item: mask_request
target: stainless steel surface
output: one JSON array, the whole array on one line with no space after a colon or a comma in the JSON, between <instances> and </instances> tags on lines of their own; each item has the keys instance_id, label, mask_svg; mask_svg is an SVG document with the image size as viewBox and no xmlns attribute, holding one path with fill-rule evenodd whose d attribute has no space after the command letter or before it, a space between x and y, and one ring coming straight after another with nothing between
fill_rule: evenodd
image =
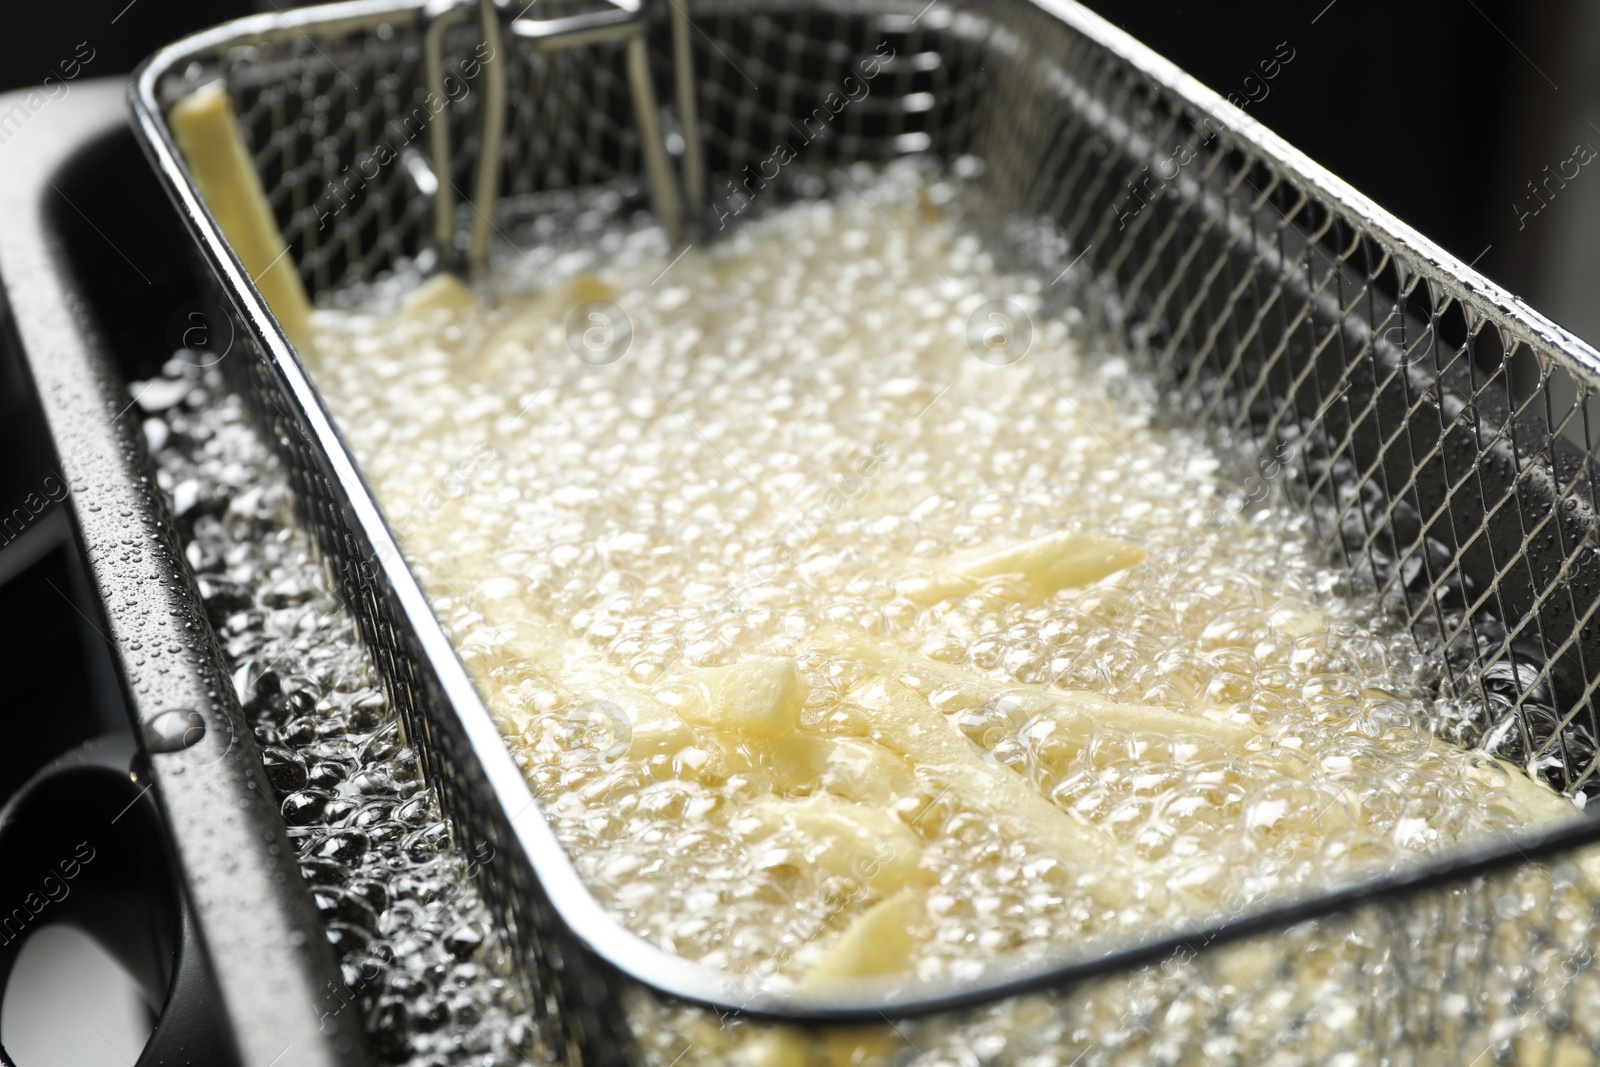
<instances>
[{"instance_id":1,"label":"stainless steel surface","mask_svg":"<svg viewBox=\"0 0 1600 1067\"><path fill-rule=\"evenodd\" d=\"M184 556L189 560L297 858L323 926L304 933L331 943L344 984L324 988L314 1005L320 1026L347 1017L362 1021L370 1061L413 1067L548 1060L549 1050L527 1023L526 989L507 951L507 931L481 901L473 871L481 859L453 848L449 827L387 700L370 646L361 641L306 528L294 517L286 477L240 396L229 392L218 369L190 352L164 363L157 376L129 387L160 402L146 426L155 478L177 519Z\"/></svg>"},{"instance_id":2,"label":"stainless steel surface","mask_svg":"<svg viewBox=\"0 0 1600 1067\"><path fill-rule=\"evenodd\" d=\"M180 708L199 717L205 731L193 747L151 753L141 783L159 802L205 943L240 1062L255 1067L364 1063L353 1018L319 1024L315 1001L338 975L326 943L306 934L317 927L316 911L301 882L255 744L243 720L179 548L148 476L139 419L121 387L61 236L61 219L83 220L71 198L78 190L72 175L85 167L117 165L104 147L126 132L119 80L82 82L42 120L17 133L0 165L0 195L18 208L0 231L0 270L7 292L6 326L24 351L71 490L66 503L102 613L88 622L111 648L135 724L147 727ZM107 813L108 838L128 829L113 810ZM7 94L0 103L19 104L20 94Z\"/></svg>"},{"instance_id":3,"label":"stainless steel surface","mask_svg":"<svg viewBox=\"0 0 1600 1067\"><path fill-rule=\"evenodd\" d=\"M820 131L809 161L883 160L912 151L985 160L985 192L1017 218L1053 226L1121 302L1125 323L1172 406L1263 453L1287 441L1305 456L1285 490L1314 514L1330 548L1447 664L1441 685L1479 696L1484 712L1451 739L1490 747L1575 796L1597 790L1595 689L1600 686L1600 556L1595 552L1596 351L1416 233L1205 88L1079 6L1060 0L971 3L673 3L646 9L653 57L692 50L699 132L680 151L691 200L703 165L709 190L708 230L740 207L739 186L857 61L879 57L873 92ZM374 278L402 257L429 256L429 199L398 165L330 201L327 185L400 127L418 83L419 7L365 0L320 11L244 20L164 49L141 70L132 93L136 118L154 160L259 353L238 370L294 474L305 514L337 570L460 834L496 848L485 891L520 935L529 967L570 1047L601 1062L618 1056L601 1036L618 1011L616 976L718 1012L843 1023L938 1012L1121 973L1141 963L1317 916L1400 931L1439 922L1455 885L1600 837L1593 822L1463 855L1273 911L1229 915L1210 928L917 999L795 1004L745 993L739 981L669 956L621 928L593 901L547 827L301 365L190 185L162 117L173 99L208 77L227 80L301 273L314 293ZM644 100L628 119L646 36L547 52L509 33L499 217L525 214L532 195L605 185L642 198L657 142ZM447 112L454 153L438 189L466 180L476 162L466 133L491 105L469 92ZM466 22L440 35L446 65L474 45ZM1419 974L1441 965L1415 937L1405 943Z\"/></svg>"}]
</instances>

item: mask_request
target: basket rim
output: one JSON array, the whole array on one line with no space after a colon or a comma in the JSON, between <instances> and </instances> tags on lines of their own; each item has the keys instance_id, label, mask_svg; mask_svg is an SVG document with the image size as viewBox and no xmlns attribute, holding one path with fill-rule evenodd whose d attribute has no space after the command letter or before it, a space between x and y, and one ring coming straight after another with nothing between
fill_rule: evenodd
<instances>
[{"instance_id":1,"label":"basket rim","mask_svg":"<svg viewBox=\"0 0 1600 1067\"><path fill-rule=\"evenodd\" d=\"M321 450L349 510L373 546L375 558L437 681L526 860L566 931L612 970L664 998L711 1010L720 1016L809 1025L863 1025L979 1007L1022 994L1061 989L1170 957L1461 881L1600 840L1600 819L1587 817L1485 846L1464 848L1269 906L1129 936L1106 952L992 970L977 982L905 989L865 983L848 994L795 998L768 992L750 994L751 979L675 956L628 929L597 901L556 836L410 568L373 494L304 365L198 193L166 122L157 91L163 78L229 48L324 33L357 31L425 18L440 0L347 0L322 7L246 16L181 39L155 52L136 69L127 86L134 131L201 252L287 387L286 398ZM1075 0L1024 0L1127 63L1197 116L1208 117L1399 253L1417 271L1544 355L1553 356L1586 380L1600 379L1600 351L1469 266L1301 152L1225 98Z\"/></svg>"}]
</instances>

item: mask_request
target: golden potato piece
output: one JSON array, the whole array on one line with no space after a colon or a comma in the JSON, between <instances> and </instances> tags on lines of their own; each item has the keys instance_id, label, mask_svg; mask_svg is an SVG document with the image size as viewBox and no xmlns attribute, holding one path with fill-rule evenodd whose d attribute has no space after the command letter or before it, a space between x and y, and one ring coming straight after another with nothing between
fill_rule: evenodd
<instances>
[{"instance_id":1,"label":"golden potato piece","mask_svg":"<svg viewBox=\"0 0 1600 1067\"><path fill-rule=\"evenodd\" d=\"M477 300L473 293L453 274L441 273L428 280L408 295L403 311L410 316L442 309L461 309L476 306Z\"/></svg>"},{"instance_id":2,"label":"golden potato piece","mask_svg":"<svg viewBox=\"0 0 1600 1067\"><path fill-rule=\"evenodd\" d=\"M1060 531L1026 542L987 552L959 563L957 569L973 578L986 578L1009 574L1020 574L1047 594L1061 589L1085 586L1142 561L1147 555L1144 549L1112 538L1079 531Z\"/></svg>"},{"instance_id":3,"label":"golden potato piece","mask_svg":"<svg viewBox=\"0 0 1600 1067\"><path fill-rule=\"evenodd\" d=\"M1585 814L1570 798L1540 781L1536 780L1506 761L1496 758L1484 759L1481 753L1470 753L1442 741L1435 741L1434 747L1452 759L1466 759L1465 776L1492 791L1497 800L1507 805L1531 828L1547 829L1582 818ZM1600 850L1585 847L1567 855L1577 867L1591 893L1600 893Z\"/></svg>"},{"instance_id":4,"label":"golden potato piece","mask_svg":"<svg viewBox=\"0 0 1600 1067\"><path fill-rule=\"evenodd\" d=\"M763 799L750 806L746 814L758 822L765 834L776 834L793 841L813 856L817 865L828 872L880 893L891 892L912 883L927 881L927 874L920 866L924 847L919 837L889 811L823 796L801 800Z\"/></svg>"},{"instance_id":5,"label":"golden potato piece","mask_svg":"<svg viewBox=\"0 0 1600 1067\"><path fill-rule=\"evenodd\" d=\"M917 940L917 928L925 918L925 897L921 888L907 887L879 902L856 919L805 976L800 985L801 991L817 991L858 978L883 977L908 970ZM791 1026L766 1030L752 1044L746 1062L763 1067L803 1067L819 1063L832 1067L862 1067L885 1062L902 1043L889 1027L833 1028L813 1032Z\"/></svg>"},{"instance_id":6,"label":"golden potato piece","mask_svg":"<svg viewBox=\"0 0 1600 1067\"><path fill-rule=\"evenodd\" d=\"M1119 703L1090 691L1068 690L1051 694L1050 707L1042 711L1028 727L1030 735L1039 738L1049 735L1078 749L1088 745L1097 726L1114 726L1138 737L1159 738L1167 742L1187 760L1229 760L1239 758L1245 744L1259 733L1255 728L1240 723L1221 722L1160 707Z\"/></svg>"},{"instance_id":7,"label":"golden potato piece","mask_svg":"<svg viewBox=\"0 0 1600 1067\"><path fill-rule=\"evenodd\" d=\"M702 739L719 747L719 769L726 775L739 774L764 779L775 794L807 796L824 792L848 800L885 807L914 789L914 775L903 759L879 745L867 740L829 738L802 731L760 739L707 730L702 732Z\"/></svg>"},{"instance_id":8,"label":"golden potato piece","mask_svg":"<svg viewBox=\"0 0 1600 1067\"><path fill-rule=\"evenodd\" d=\"M1112 725L1136 735L1152 736L1192 747L1195 759L1232 758L1260 731L1251 723L1222 720L1161 707L1120 703L1094 691L996 681L965 668L942 663L860 635L841 631L827 631L813 638L818 649L847 657L890 676L917 678L928 684L959 687L959 706L964 709L976 708L997 698L1010 698L1038 705L1037 712L1055 724L1040 726L1078 744L1086 743L1094 725Z\"/></svg>"},{"instance_id":9,"label":"golden potato piece","mask_svg":"<svg viewBox=\"0 0 1600 1067\"><path fill-rule=\"evenodd\" d=\"M308 337L311 305L265 194L264 188L239 131L231 96L219 83L202 87L175 103L169 115L170 126L189 170L208 207L243 266L294 344L301 347Z\"/></svg>"},{"instance_id":10,"label":"golden potato piece","mask_svg":"<svg viewBox=\"0 0 1600 1067\"><path fill-rule=\"evenodd\" d=\"M1328 620L1324 613L1311 604L1298 602L1283 602L1273 608L1268 614L1268 621L1281 633L1290 638L1296 638L1327 630Z\"/></svg>"},{"instance_id":11,"label":"golden potato piece","mask_svg":"<svg viewBox=\"0 0 1600 1067\"><path fill-rule=\"evenodd\" d=\"M1084 877L1083 885L1103 906L1120 909L1139 897L1141 885L1132 861L1108 836L1054 806L1010 768L984 760L977 749L941 714L914 691L889 678L877 677L852 695L873 714L879 741L890 749L901 753L935 777L968 808L994 821L1005 835L1029 842L1042 853L1059 861L1066 869Z\"/></svg>"},{"instance_id":12,"label":"golden potato piece","mask_svg":"<svg viewBox=\"0 0 1600 1067\"><path fill-rule=\"evenodd\" d=\"M493 655L500 664L517 663L532 667L548 681L566 692L575 703L588 698L610 701L620 707L631 728L628 757L646 761L658 755L673 756L701 740L696 733L671 707L616 677L616 671L598 653L584 643L563 636L557 628L542 620L524 619L512 626L484 630L462 641L463 650Z\"/></svg>"},{"instance_id":13,"label":"golden potato piece","mask_svg":"<svg viewBox=\"0 0 1600 1067\"><path fill-rule=\"evenodd\" d=\"M725 766L729 772L765 777L773 792L780 794L810 794L817 790L827 765L830 743L827 739L811 734L792 732L787 734L758 739L730 734L718 734L730 741L725 757Z\"/></svg>"},{"instance_id":14,"label":"golden potato piece","mask_svg":"<svg viewBox=\"0 0 1600 1067\"><path fill-rule=\"evenodd\" d=\"M1546 829L1584 817L1584 812L1568 797L1502 759L1488 756L1481 751L1465 749L1433 736L1428 744L1433 754L1446 763L1458 768L1462 776L1484 790L1480 802L1498 804L1527 827ZM1571 856L1593 892L1600 892L1600 852L1584 848Z\"/></svg>"},{"instance_id":15,"label":"golden potato piece","mask_svg":"<svg viewBox=\"0 0 1600 1067\"><path fill-rule=\"evenodd\" d=\"M925 916L925 894L919 887L907 886L870 908L854 921L806 975L801 987L808 990L817 990L850 978L893 975L907 969L917 941L917 928Z\"/></svg>"},{"instance_id":16,"label":"golden potato piece","mask_svg":"<svg viewBox=\"0 0 1600 1067\"><path fill-rule=\"evenodd\" d=\"M810 690L793 659L778 657L764 657L746 660L726 667L712 668L697 673L698 692L677 709L682 719L693 724L754 738L771 738L793 731L799 726L801 709Z\"/></svg>"},{"instance_id":17,"label":"golden potato piece","mask_svg":"<svg viewBox=\"0 0 1600 1067\"><path fill-rule=\"evenodd\" d=\"M630 756L647 759L658 754L671 755L693 745L705 751L706 759L692 776L703 781L724 780L737 774L783 798L827 796L883 808L914 791L914 773L901 757L870 741L824 737L802 731L768 738L754 738L691 725L673 715L670 722L651 722L635 727Z\"/></svg>"},{"instance_id":18,"label":"golden potato piece","mask_svg":"<svg viewBox=\"0 0 1600 1067\"><path fill-rule=\"evenodd\" d=\"M569 299L575 304L614 299L617 294L614 288L593 274L584 273L577 276L573 279L570 286Z\"/></svg>"},{"instance_id":19,"label":"golden potato piece","mask_svg":"<svg viewBox=\"0 0 1600 1067\"><path fill-rule=\"evenodd\" d=\"M875 742L851 739L827 739L820 783L827 791L847 799L886 807L895 800L910 793L915 785L914 773L903 759Z\"/></svg>"},{"instance_id":20,"label":"golden potato piece","mask_svg":"<svg viewBox=\"0 0 1600 1067\"><path fill-rule=\"evenodd\" d=\"M696 737L692 728L663 707L666 714L659 717L642 717L633 721L631 739L627 755L633 759L648 760L657 755L673 756L696 743ZM623 705L625 710L632 712L628 705Z\"/></svg>"},{"instance_id":21,"label":"golden potato piece","mask_svg":"<svg viewBox=\"0 0 1600 1067\"><path fill-rule=\"evenodd\" d=\"M575 697L609 700L622 707L634 731L628 755L641 759L674 754L690 746L704 746L706 759L699 769L724 777L733 773L768 773L780 790L818 783L829 765L828 742L815 736L796 734L801 709L809 689L792 659L773 657L751 659L730 666L692 672L694 694L676 709L619 678L617 670L587 644L564 636L557 627L543 620L527 619L510 626L484 632L480 641L494 643L498 661L527 663ZM469 637L463 648L474 649L482 642Z\"/></svg>"},{"instance_id":22,"label":"golden potato piece","mask_svg":"<svg viewBox=\"0 0 1600 1067\"><path fill-rule=\"evenodd\" d=\"M931 606L945 600L964 595L976 588L978 583L972 579L957 572L936 572L932 574L904 579L896 583L896 591L905 598L923 606Z\"/></svg>"},{"instance_id":23,"label":"golden potato piece","mask_svg":"<svg viewBox=\"0 0 1600 1067\"><path fill-rule=\"evenodd\" d=\"M933 576L901 583L900 592L915 602L928 605L970 592L983 580L1007 575L1019 578L1031 599L1042 601L1062 589L1084 587L1145 560L1146 550L1116 539L1080 531L1059 531L1028 541L953 557L943 563Z\"/></svg>"},{"instance_id":24,"label":"golden potato piece","mask_svg":"<svg viewBox=\"0 0 1600 1067\"><path fill-rule=\"evenodd\" d=\"M817 792L828 761L829 739L802 732L792 732L771 737L755 737L707 727L689 727L686 723L684 729L695 732L698 743L716 753L711 767L720 778L741 776L764 785L774 793L785 796L808 796Z\"/></svg>"}]
</instances>

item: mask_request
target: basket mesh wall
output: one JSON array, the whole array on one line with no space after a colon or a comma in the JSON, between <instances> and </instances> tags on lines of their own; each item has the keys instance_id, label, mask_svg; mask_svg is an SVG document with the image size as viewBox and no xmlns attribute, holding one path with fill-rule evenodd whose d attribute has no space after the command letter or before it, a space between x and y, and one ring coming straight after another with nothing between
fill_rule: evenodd
<instances>
[{"instance_id":1,"label":"basket mesh wall","mask_svg":"<svg viewBox=\"0 0 1600 1067\"><path fill-rule=\"evenodd\" d=\"M1600 1043L1600 972L1595 965L1596 920L1590 876L1600 853L1588 848L1579 861L1551 868L1535 864L1460 886L1359 908L1237 943L1216 946L1200 938L1157 963L1045 994L1009 998L983 1008L850 1032L823 1033L815 1041L819 1062L842 1063L861 1049L867 1061L905 1065L1024 1067L1146 1067L1150 1065L1275 1065L1279 1067L1358 1067L1379 1062L1400 1067L1486 1067L1490 1064L1560 1067L1594 1063ZM648 1062L659 1065L732 1063L755 1039L752 1027L634 997L629 1007Z\"/></svg>"},{"instance_id":2,"label":"basket mesh wall","mask_svg":"<svg viewBox=\"0 0 1600 1067\"><path fill-rule=\"evenodd\" d=\"M506 130L503 188L506 195L517 196L559 189L592 187L624 180L638 186L643 164L625 66L625 45L617 42L541 54L530 41L514 44L515 60L507 69L509 99L514 102Z\"/></svg>"},{"instance_id":3,"label":"basket mesh wall","mask_svg":"<svg viewBox=\"0 0 1600 1067\"><path fill-rule=\"evenodd\" d=\"M769 180L779 144L807 164L886 159L909 151L982 157L986 194L1006 212L1057 232L1118 293L1129 333L1175 409L1260 452L1296 447L1281 488L1313 512L1332 551L1447 665L1439 685L1477 696L1480 712L1450 726L1454 739L1527 765L1570 794L1600 791L1595 779L1598 581L1592 370L1527 327L1293 178L1281 162L1155 83L1134 65L1026 2L703 2L689 3L702 144L711 170L709 228L737 206L742 184ZM1375 1046L1401 1064L1590 1063L1600 1047L1600 979L1592 953L1600 856L1554 867L1532 862L1466 883L1369 904L1230 947L1201 942L1163 964L1109 974L1066 990L855 1036L891 1060L938 1063L1360 1063ZM415 174L429 151L420 26L409 12L348 30L299 32L227 49L218 57L296 261L313 293L371 279L427 246L433 216ZM567 938L515 856L510 824L483 787L388 589L349 578L346 586L461 832L495 846L488 895L518 932L550 1038L574 1062L723 1062L751 1028L619 990ZM548 54L509 36L503 44L510 98L501 193L508 198L612 182L642 190L641 152L619 43ZM271 435L298 477L304 513L338 572L359 575L369 549L301 418L291 412L265 356L251 373ZM478 80L462 77L461 97L444 110L456 149L447 180L470 190L477 150ZM653 71L666 129L676 130L667 6L649 8ZM477 44L470 24L447 37L445 70L458 70Z\"/></svg>"},{"instance_id":4,"label":"basket mesh wall","mask_svg":"<svg viewBox=\"0 0 1600 1067\"><path fill-rule=\"evenodd\" d=\"M366 29L334 35L295 35L284 42L228 49L220 65L273 206L307 286L314 292L368 277L383 265L419 249L430 224L430 209L402 162L406 152L426 151L428 125L433 117L424 83L421 39L416 33L391 31L384 38Z\"/></svg>"},{"instance_id":5,"label":"basket mesh wall","mask_svg":"<svg viewBox=\"0 0 1600 1067\"><path fill-rule=\"evenodd\" d=\"M859 6L843 4L748 4L721 2L694 5L692 38L702 141L714 180L710 192L714 204L749 195L776 173L778 147L787 147L801 163L813 164L860 160L881 161L907 152L930 151L942 156L956 155L967 144L974 117L981 51L977 43L948 33L947 11L918 18L915 6L891 7L864 18Z\"/></svg>"},{"instance_id":6,"label":"basket mesh wall","mask_svg":"<svg viewBox=\"0 0 1600 1067\"><path fill-rule=\"evenodd\" d=\"M1349 570L1403 617L1424 648L1444 651L1450 687L1479 696L1483 714L1455 725L1455 739L1534 768L1567 793L1594 788L1596 629L1595 504L1592 372L1498 316L1457 281L1430 275L1419 255L1386 244L1335 205L1320 199L1221 124L1194 113L1122 61L1038 12L1019 13L1014 51L996 71L981 143L1006 202L1056 223L1097 268L1113 276L1167 397L1228 437L1270 451L1286 441L1301 451L1290 492L1308 505Z\"/></svg>"}]
</instances>

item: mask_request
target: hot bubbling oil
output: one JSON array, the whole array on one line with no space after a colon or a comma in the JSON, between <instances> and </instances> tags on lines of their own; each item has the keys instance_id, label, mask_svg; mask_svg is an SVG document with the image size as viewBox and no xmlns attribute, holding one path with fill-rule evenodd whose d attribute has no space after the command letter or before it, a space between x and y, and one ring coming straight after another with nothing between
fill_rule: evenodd
<instances>
[{"instance_id":1,"label":"hot bubbling oil","mask_svg":"<svg viewBox=\"0 0 1600 1067\"><path fill-rule=\"evenodd\" d=\"M890 893L878 869L907 866L927 893L909 964L921 979L967 979L1001 958L1043 954L1165 918L1316 885L1528 822L1527 790L1491 761L1445 748L1426 731L1435 714L1414 649L1339 588L1300 515L1270 499L1233 511L1226 464L1196 431L1159 420L1148 386L1117 355L1091 350L1064 316L1043 313L1050 279L1003 272L962 223L951 184L895 169L839 197L777 208L716 244L675 255L653 229L612 228L588 250L545 256L475 305L320 312L312 371L517 760L591 889L625 924L670 952L786 985L800 981L859 915ZM879 673L904 683L1008 774L1018 774L1129 872L1134 891L1114 901L1094 887L1103 872L1047 850L941 776L874 743L874 711L860 695ZM792 659L808 686L799 733L833 746L823 772L795 775L747 739L687 726L650 752L632 745L629 692L682 708L703 671L767 657ZM940 560L1066 530L1084 531L1142 547L1148 558L1101 581L1040 599L1005 575L941 599L915 595ZM829 842L750 812L821 798L885 814L866 865L829 863ZM973 311L999 298L1029 311L1033 337L1024 358L1003 366L977 357L967 338ZM1150 732L1103 705L1083 723L1083 692L1189 717L1195 733Z\"/></svg>"}]
</instances>

